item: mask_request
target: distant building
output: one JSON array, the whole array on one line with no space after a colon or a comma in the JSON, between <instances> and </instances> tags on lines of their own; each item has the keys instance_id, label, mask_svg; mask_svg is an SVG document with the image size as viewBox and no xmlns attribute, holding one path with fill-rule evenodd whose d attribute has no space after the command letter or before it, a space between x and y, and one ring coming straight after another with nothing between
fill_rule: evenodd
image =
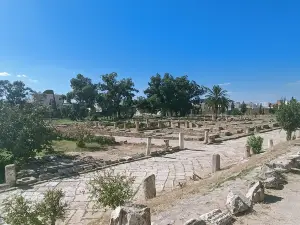
<instances>
[{"instance_id":1,"label":"distant building","mask_svg":"<svg viewBox=\"0 0 300 225\"><path fill-rule=\"evenodd\" d=\"M57 107L62 106L64 104L64 100L62 99L62 95L54 94L50 94L38 93L33 95L33 101L45 106L53 106L51 105L56 104Z\"/></svg>"}]
</instances>

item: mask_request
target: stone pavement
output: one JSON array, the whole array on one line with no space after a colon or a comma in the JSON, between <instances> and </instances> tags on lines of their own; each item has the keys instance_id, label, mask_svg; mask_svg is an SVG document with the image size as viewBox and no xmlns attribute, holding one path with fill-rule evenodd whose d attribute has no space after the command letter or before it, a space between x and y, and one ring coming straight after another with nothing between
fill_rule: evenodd
<instances>
[{"instance_id":1,"label":"stone pavement","mask_svg":"<svg viewBox=\"0 0 300 225\"><path fill-rule=\"evenodd\" d=\"M211 158L214 153L220 154L221 158L221 167L226 167L242 161L247 137L238 139L227 141L217 145L204 145L200 142L185 141L185 146L186 150L160 157L155 157L144 160L119 165L114 167L115 172L119 172L136 177L134 187L138 188L145 176L152 174L156 174L156 186L158 195L162 194L173 189L178 188L178 183L189 182L191 176L195 173L201 177L207 176L211 170ZM61 188L65 193L65 199L70 205L68 212L67 220L60 224L86 224L90 222L94 219L98 219L103 215L103 210L94 210L92 202L90 203L86 182L90 180L94 173L87 173L79 176L61 179L56 181L50 181L30 187L27 189L18 189L13 191L0 193L0 203L6 198L15 194L21 194L25 197L31 200L38 200L42 198L45 191L52 188ZM267 145L268 139L272 137L275 145L285 140L285 132L281 132L277 130L266 133L259 134L264 138L264 149ZM145 140L138 138L125 138L130 142L140 142ZM169 143L174 146L176 142Z\"/></svg>"}]
</instances>

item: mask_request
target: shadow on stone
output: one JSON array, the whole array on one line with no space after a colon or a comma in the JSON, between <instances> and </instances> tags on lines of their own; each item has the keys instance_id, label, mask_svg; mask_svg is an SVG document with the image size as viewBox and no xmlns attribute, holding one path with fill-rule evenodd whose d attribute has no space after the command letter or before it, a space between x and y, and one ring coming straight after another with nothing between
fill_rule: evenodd
<instances>
[{"instance_id":1,"label":"shadow on stone","mask_svg":"<svg viewBox=\"0 0 300 225\"><path fill-rule=\"evenodd\" d=\"M267 204L272 204L283 200L283 198L281 197L276 196L267 194L265 194L265 196L264 203Z\"/></svg>"},{"instance_id":2,"label":"shadow on stone","mask_svg":"<svg viewBox=\"0 0 300 225\"><path fill-rule=\"evenodd\" d=\"M292 168L290 172L294 174L300 175L300 169L296 168Z\"/></svg>"},{"instance_id":3,"label":"shadow on stone","mask_svg":"<svg viewBox=\"0 0 300 225\"><path fill-rule=\"evenodd\" d=\"M188 151L198 151L205 152L207 150L197 149L185 149Z\"/></svg>"}]
</instances>

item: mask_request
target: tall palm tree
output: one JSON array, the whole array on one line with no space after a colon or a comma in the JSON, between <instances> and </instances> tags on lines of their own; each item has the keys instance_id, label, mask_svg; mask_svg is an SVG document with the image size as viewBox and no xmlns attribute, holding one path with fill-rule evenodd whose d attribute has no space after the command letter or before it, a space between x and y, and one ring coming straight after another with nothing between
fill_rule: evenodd
<instances>
[{"instance_id":1,"label":"tall palm tree","mask_svg":"<svg viewBox=\"0 0 300 225\"><path fill-rule=\"evenodd\" d=\"M205 102L207 106L211 108L213 112L214 119L216 119L218 114L221 111L219 110L225 111L226 108L227 110L231 101L228 97L227 91L223 89L218 85L214 85L211 90L208 88Z\"/></svg>"}]
</instances>

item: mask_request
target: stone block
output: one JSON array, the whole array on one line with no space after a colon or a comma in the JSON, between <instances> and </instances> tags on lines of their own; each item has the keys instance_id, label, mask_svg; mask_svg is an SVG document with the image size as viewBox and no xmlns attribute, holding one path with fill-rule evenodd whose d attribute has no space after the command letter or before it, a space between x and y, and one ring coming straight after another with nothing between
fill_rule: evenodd
<instances>
[{"instance_id":1,"label":"stone block","mask_svg":"<svg viewBox=\"0 0 300 225\"><path fill-rule=\"evenodd\" d=\"M212 173L214 173L220 170L220 155L218 154L213 154L212 159Z\"/></svg>"},{"instance_id":2,"label":"stone block","mask_svg":"<svg viewBox=\"0 0 300 225\"><path fill-rule=\"evenodd\" d=\"M27 185L32 184L37 182L37 178L33 177L23 177L25 178L18 179L16 183L19 185Z\"/></svg>"},{"instance_id":3,"label":"stone block","mask_svg":"<svg viewBox=\"0 0 300 225\"><path fill-rule=\"evenodd\" d=\"M150 210L151 209L146 206L142 205L130 205L126 206L120 206L118 207L112 212L110 221L110 225L151 225L151 215Z\"/></svg>"},{"instance_id":4,"label":"stone block","mask_svg":"<svg viewBox=\"0 0 300 225\"><path fill-rule=\"evenodd\" d=\"M234 215L247 211L252 208L252 203L244 195L239 192L235 192L231 191L230 192L227 197L226 206L230 212Z\"/></svg>"},{"instance_id":5,"label":"stone block","mask_svg":"<svg viewBox=\"0 0 300 225\"><path fill-rule=\"evenodd\" d=\"M155 175L153 174L144 179L142 183L143 194L143 198L146 200L151 199L156 197L156 188Z\"/></svg>"},{"instance_id":6,"label":"stone block","mask_svg":"<svg viewBox=\"0 0 300 225\"><path fill-rule=\"evenodd\" d=\"M6 165L5 168L5 180L6 184L10 186L10 187L15 186L16 182L16 168L15 164L9 164L11 165Z\"/></svg>"}]
</instances>

